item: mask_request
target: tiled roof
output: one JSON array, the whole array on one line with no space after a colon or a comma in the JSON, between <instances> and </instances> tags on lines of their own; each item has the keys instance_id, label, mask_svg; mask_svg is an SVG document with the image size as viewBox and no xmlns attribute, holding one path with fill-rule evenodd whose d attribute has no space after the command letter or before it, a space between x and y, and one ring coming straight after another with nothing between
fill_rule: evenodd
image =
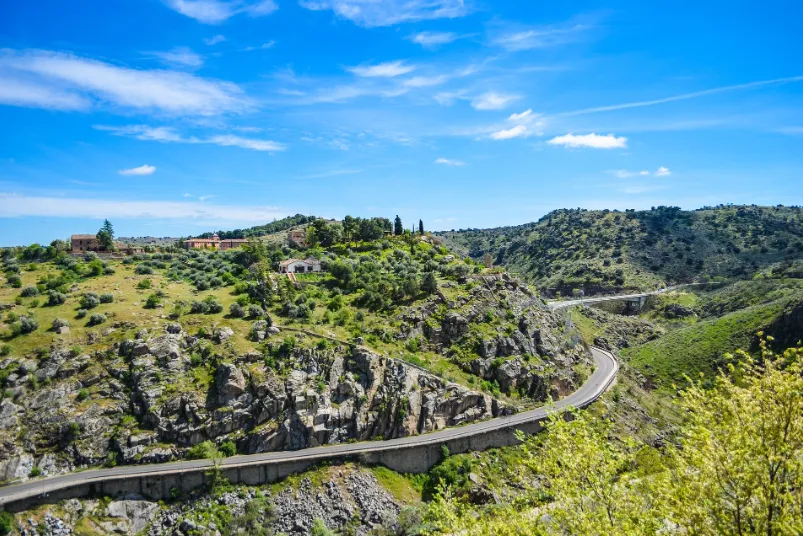
<instances>
[{"instance_id":1,"label":"tiled roof","mask_svg":"<svg viewBox=\"0 0 803 536\"><path fill-rule=\"evenodd\" d=\"M90 239L97 239L97 236L92 234L75 234L71 236L71 239L77 239L81 240L81 239L85 240Z\"/></svg>"}]
</instances>

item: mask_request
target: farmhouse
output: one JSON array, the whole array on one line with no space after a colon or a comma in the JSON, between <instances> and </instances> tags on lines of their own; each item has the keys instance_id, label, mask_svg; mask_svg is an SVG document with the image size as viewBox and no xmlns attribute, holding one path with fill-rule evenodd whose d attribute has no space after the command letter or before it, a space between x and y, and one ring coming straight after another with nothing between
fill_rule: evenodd
<instances>
[{"instance_id":1,"label":"farmhouse","mask_svg":"<svg viewBox=\"0 0 803 536\"><path fill-rule=\"evenodd\" d=\"M304 260L296 259L288 259L280 262L279 267L280 273L297 273L318 272L322 271L321 261L313 258L309 258Z\"/></svg>"},{"instance_id":2,"label":"farmhouse","mask_svg":"<svg viewBox=\"0 0 803 536\"><path fill-rule=\"evenodd\" d=\"M96 252L100 250L100 243L96 235L90 234L75 234L71 236L72 252L79 252L94 251Z\"/></svg>"},{"instance_id":3,"label":"farmhouse","mask_svg":"<svg viewBox=\"0 0 803 536\"><path fill-rule=\"evenodd\" d=\"M207 249L226 250L239 247L248 242L248 239L220 239L218 234L216 232L211 239L189 238L185 240L184 245L186 249Z\"/></svg>"}]
</instances>

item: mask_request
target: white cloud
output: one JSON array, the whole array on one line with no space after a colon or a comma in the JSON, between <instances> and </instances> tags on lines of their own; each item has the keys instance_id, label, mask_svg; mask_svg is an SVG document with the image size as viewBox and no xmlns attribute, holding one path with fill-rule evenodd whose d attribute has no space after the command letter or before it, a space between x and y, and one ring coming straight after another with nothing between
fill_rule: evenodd
<instances>
[{"instance_id":1,"label":"white cloud","mask_svg":"<svg viewBox=\"0 0 803 536\"><path fill-rule=\"evenodd\" d=\"M639 172L639 175L643 176L647 176L651 173L649 171L643 170Z\"/></svg>"},{"instance_id":2,"label":"white cloud","mask_svg":"<svg viewBox=\"0 0 803 536\"><path fill-rule=\"evenodd\" d=\"M228 147L232 146L256 151L271 152L284 151L286 146L276 141L248 138L232 135L218 135L200 138L194 136L184 137L170 127L151 127L147 125L132 125L119 127L96 125L95 129L111 132L116 135L133 137L139 140L194 144L211 144Z\"/></svg>"},{"instance_id":3,"label":"white cloud","mask_svg":"<svg viewBox=\"0 0 803 536\"><path fill-rule=\"evenodd\" d=\"M458 160L454 160L441 157L441 158L436 159L435 162L437 164L453 166L461 166L465 165L465 162Z\"/></svg>"},{"instance_id":4,"label":"white cloud","mask_svg":"<svg viewBox=\"0 0 803 536\"><path fill-rule=\"evenodd\" d=\"M528 119L532 114L532 109L527 109L526 111L519 113L514 113L509 116L507 120L516 122Z\"/></svg>"},{"instance_id":5,"label":"white cloud","mask_svg":"<svg viewBox=\"0 0 803 536\"><path fill-rule=\"evenodd\" d=\"M146 164L141 166L133 168L117 171L121 175L129 176L134 175L138 176L151 175L156 171L156 167Z\"/></svg>"},{"instance_id":6,"label":"white cloud","mask_svg":"<svg viewBox=\"0 0 803 536\"><path fill-rule=\"evenodd\" d=\"M385 26L414 21L461 17L469 13L469 9L463 0L299 0L300 5L307 9L316 11L327 10L333 11L337 16L350 20L356 24L367 27L374 27Z\"/></svg>"},{"instance_id":7,"label":"white cloud","mask_svg":"<svg viewBox=\"0 0 803 536\"><path fill-rule=\"evenodd\" d=\"M6 79L0 85L0 104L26 107L43 108L54 110L62 110L69 111L89 109L92 105L92 101L80 95L63 89L46 87L38 84L22 80Z\"/></svg>"},{"instance_id":8,"label":"white cloud","mask_svg":"<svg viewBox=\"0 0 803 536\"><path fill-rule=\"evenodd\" d=\"M370 65L351 67L346 70L358 76L365 77L393 77L409 73L415 70L415 66L409 65L401 61L394 61L390 62L386 62L374 65Z\"/></svg>"},{"instance_id":9,"label":"white cloud","mask_svg":"<svg viewBox=\"0 0 803 536\"><path fill-rule=\"evenodd\" d=\"M571 148L585 147L599 149L604 149L627 148L627 138L623 137L616 137L612 134L604 135L599 135L592 133L585 135L580 135L568 134L551 139L547 143L553 145L563 145L564 147Z\"/></svg>"},{"instance_id":10,"label":"white cloud","mask_svg":"<svg viewBox=\"0 0 803 536\"><path fill-rule=\"evenodd\" d=\"M416 76L404 81L404 85L407 87L429 87L442 84L448 80L448 76L444 75L439 75L435 76Z\"/></svg>"},{"instance_id":11,"label":"white cloud","mask_svg":"<svg viewBox=\"0 0 803 536\"><path fill-rule=\"evenodd\" d=\"M37 96L36 100L19 95L15 101L50 109L87 109L96 104L112 105L130 109L161 112L174 115L215 115L228 112L239 112L251 106L234 83L205 79L187 73L161 70L141 70L121 67L98 61L67 54L36 50L18 51L0 51L0 70L4 75L3 86L10 85L12 91L17 92L24 87L33 90ZM11 103L15 100L6 95L5 102Z\"/></svg>"},{"instance_id":12,"label":"white cloud","mask_svg":"<svg viewBox=\"0 0 803 536\"><path fill-rule=\"evenodd\" d=\"M254 17L269 14L279 8L274 0L164 0L168 7L186 16L206 24L219 24L236 15L244 13Z\"/></svg>"},{"instance_id":13,"label":"white cloud","mask_svg":"<svg viewBox=\"0 0 803 536\"><path fill-rule=\"evenodd\" d=\"M194 67L200 67L204 62L204 58L187 47L177 47L167 52L155 52L154 54L168 64L181 66Z\"/></svg>"},{"instance_id":14,"label":"white cloud","mask_svg":"<svg viewBox=\"0 0 803 536\"><path fill-rule=\"evenodd\" d=\"M205 43L210 46L226 41L226 37L220 34L218 34L214 36L209 38L204 39Z\"/></svg>"},{"instance_id":15,"label":"white cloud","mask_svg":"<svg viewBox=\"0 0 803 536\"><path fill-rule=\"evenodd\" d=\"M502 94L491 91L478 96L472 100L472 106L478 110L496 110L505 108L511 103L521 98L520 96L506 94Z\"/></svg>"},{"instance_id":16,"label":"white cloud","mask_svg":"<svg viewBox=\"0 0 803 536\"><path fill-rule=\"evenodd\" d=\"M667 176L671 175L671 171L666 167L662 166L657 169L654 176L659 177Z\"/></svg>"},{"instance_id":17,"label":"white cloud","mask_svg":"<svg viewBox=\"0 0 803 536\"><path fill-rule=\"evenodd\" d=\"M543 26L525 26L517 25L513 27L507 25L493 33L491 40L492 44L510 51L519 51L556 46L574 42L582 38L584 33L593 28L593 24L577 22L572 22L561 25Z\"/></svg>"},{"instance_id":18,"label":"white cloud","mask_svg":"<svg viewBox=\"0 0 803 536\"><path fill-rule=\"evenodd\" d=\"M275 45L275 41L272 40L267 42L260 45L252 46L248 46L242 50L248 52L252 51L261 50L266 50L271 48Z\"/></svg>"},{"instance_id":19,"label":"white cloud","mask_svg":"<svg viewBox=\"0 0 803 536\"><path fill-rule=\"evenodd\" d=\"M433 96L434 100L439 104L443 106L451 106L456 100L465 98L466 92L465 90L461 90L457 91L445 92L440 92Z\"/></svg>"},{"instance_id":20,"label":"white cloud","mask_svg":"<svg viewBox=\"0 0 803 536\"><path fill-rule=\"evenodd\" d=\"M424 47L434 47L445 44L451 43L460 37L456 34L451 32L422 32L411 35L408 39Z\"/></svg>"},{"instance_id":21,"label":"white cloud","mask_svg":"<svg viewBox=\"0 0 803 536\"><path fill-rule=\"evenodd\" d=\"M217 205L192 201L138 201L115 199L76 198L21 196L8 193L0 193L0 217L39 217L104 218L111 214L120 219L158 218L167 219L205 219L218 221L245 222L264 222L284 217L292 213L270 206L251 206Z\"/></svg>"},{"instance_id":22,"label":"white cloud","mask_svg":"<svg viewBox=\"0 0 803 536\"><path fill-rule=\"evenodd\" d=\"M518 125L509 129L503 130L498 131L491 134L491 138L495 140L503 140L510 139L518 137L526 136L528 133L526 125Z\"/></svg>"}]
</instances>

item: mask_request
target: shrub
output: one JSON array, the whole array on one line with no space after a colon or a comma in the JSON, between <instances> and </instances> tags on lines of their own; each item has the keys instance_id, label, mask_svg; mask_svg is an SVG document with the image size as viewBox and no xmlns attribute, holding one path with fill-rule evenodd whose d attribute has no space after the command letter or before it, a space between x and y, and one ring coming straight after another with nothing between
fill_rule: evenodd
<instances>
[{"instance_id":1,"label":"shrub","mask_svg":"<svg viewBox=\"0 0 803 536\"><path fill-rule=\"evenodd\" d=\"M237 449L235 444L232 440L227 440L222 443L219 448L220 452L224 455L228 457L229 456L233 456L237 454Z\"/></svg>"},{"instance_id":2,"label":"shrub","mask_svg":"<svg viewBox=\"0 0 803 536\"><path fill-rule=\"evenodd\" d=\"M35 286L28 286L23 289L20 294L21 297L32 297L37 296L39 295L39 291L37 287Z\"/></svg>"},{"instance_id":3,"label":"shrub","mask_svg":"<svg viewBox=\"0 0 803 536\"><path fill-rule=\"evenodd\" d=\"M30 304L30 307L33 308L39 307L40 303L38 299L33 299Z\"/></svg>"},{"instance_id":4,"label":"shrub","mask_svg":"<svg viewBox=\"0 0 803 536\"><path fill-rule=\"evenodd\" d=\"M109 293L104 293L99 296L100 303L111 303L115 300L113 294Z\"/></svg>"},{"instance_id":5,"label":"shrub","mask_svg":"<svg viewBox=\"0 0 803 536\"><path fill-rule=\"evenodd\" d=\"M151 309L158 307L161 301L159 294L155 293L151 293L147 298L144 307Z\"/></svg>"},{"instance_id":6,"label":"shrub","mask_svg":"<svg viewBox=\"0 0 803 536\"><path fill-rule=\"evenodd\" d=\"M100 300L98 295L89 291L88 293L83 294L79 302L82 309L92 309L100 304Z\"/></svg>"},{"instance_id":7,"label":"shrub","mask_svg":"<svg viewBox=\"0 0 803 536\"><path fill-rule=\"evenodd\" d=\"M11 346L8 344L3 344L0 348L0 356L6 356L10 354L11 352Z\"/></svg>"},{"instance_id":8,"label":"shrub","mask_svg":"<svg viewBox=\"0 0 803 536\"><path fill-rule=\"evenodd\" d=\"M188 450L186 455L187 459L212 459L222 457L220 452L212 441L208 440L195 445Z\"/></svg>"},{"instance_id":9,"label":"shrub","mask_svg":"<svg viewBox=\"0 0 803 536\"><path fill-rule=\"evenodd\" d=\"M104 314L98 313L93 313L89 318L89 322L87 323L91 326L97 325L101 324L105 322L107 318Z\"/></svg>"},{"instance_id":10,"label":"shrub","mask_svg":"<svg viewBox=\"0 0 803 536\"><path fill-rule=\"evenodd\" d=\"M229 311L231 316L237 318L242 318L245 316L246 312L242 305L234 303L230 305Z\"/></svg>"},{"instance_id":11,"label":"shrub","mask_svg":"<svg viewBox=\"0 0 803 536\"><path fill-rule=\"evenodd\" d=\"M15 524L14 517L10 512L6 511L2 511L0 514L0 536L5 536L11 533L14 528Z\"/></svg>"},{"instance_id":12,"label":"shrub","mask_svg":"<svg viewBox=\"0 0 803 536\"><path fill-rule=\"evenodd\" d=\"M85 309L80 309L77 311L76 318L80 319L85 317L87 315L88 311Z\"/></svg>"},{"instance_id":13,"label":"shrub","mask_svg":"<svg viewBox=\"0 0 803 536\"><path fill-rule=\"evenodd\" d=\"M76 399L77 398L78 401L82 401L87 399L89 397L89 393L88 389L84 388L83 388L78 391Z\"/></svg>"},{"instance_id":14,"label":"shrub","mask_svg":"<svg viewBox=\"0 0 803 536\"><path fill-rule=\"evenodd\" d=\"M204 301L207 306L207 312L210 314L215 314L219 313L223 311L223 306L216 300L214 296L208 296Z\"/></svg>"},{"instance_id":15,"label":"shrub","mask_svg":"<svg viewBox=\"0 0 803 536\"><path fill-rule=\"evenodd\" d=\"M51 328L53 331L57 331L61 328L64 327L69 327L69 322L63 319L59 318L55 318L52 323Z\"/></svg>"},{"instance_id":16,"label":"shrub","mask_svg":"<svg viewBox=\"0 0 803 536\"><path fill-rule=\"evenodd\" d=\"M47 304L50 306L55 306L60 305L65 303L67 296L64 294L55 290L50 290L48 293L48 300Z\"/></svg>"},{"instance_id":17,"label":"shrub","mask_svg":"<svg viewBox=\"0 0 803 536\"><path fill-rule=\"evenodd\" d=\"M39 476L43 473L42 472L41 468L37 466L33 466L30 471L28 476L30 477L28 478L34 478Z\"/></svg>"},{"instance_id":18,"label":"shrub","mask_svg":"<svg viewBox=\"0 0 803 536\"><path fill-rule=\"evenodd\" d=\"M135 269L135 273L141 275L149 275L154 274L154 272L153 268L147 265L143 264L139 264Z\"/></svg>"},{"instance_id":19,"label":"shrub","mask_svg":"<svg viewBox=\"0 0 803 536\"><path fill-rule=\"evenodd\" d=\"M208 307L206 303L201 301L193 301L190 306L190 312L193 314L203 314L208 312Z\"/></svg>"},{"instance_id":20,"label":"shrub","mask_svg":"<svg viewBox=\"0 0 803 536\"><path fill-rule=\"evenodd\" d=\"M104 268L104 274L107 275L111 275L115 273L115 270L112 268L107 266L107 267Z\"/></svg>"},{"instance_id":21,"label":"shrub","mask_svg":"<svg viewBox=\"0 0 803 536\"><path fill-rule=\"evenodd\" d=\"M19 321L12 326L12 330L18 333L23 334L27 334L32 332L38 329L39 327L38 321L33 317L25 316L20 316Z\"/></svg>"},{"instance_id":22,"label":"shrub","mask_svg":"<svg viewBox=\"0 0 803 536\"><path fill-rule=\"evenodd\" d=\"M8 276L7 281L9 285L15 288L19 288L22 286L22 282L20 277L16 275L12 275Z\"/></svg>"},{"instance_id":23,"label":"shrub","mask_svg":"<svg viewBox=\"0 0 803 536\"><path fill-rule=\"evenodd\" d=\"M258 305L253 304L248 307L248 316L251 318L260 318L265 316L265 311Z\"/></svg>"},{"instance_id":24,"label":"shrub","mask_svg":"<svg viewBox=\"0 0 803 536\"><path fill-rule=\"evenodd\" d=\"M140 281L139 281L136 286L137 289L143 290L150 289L152 286L152 281L149 279L145 279Z\"/></svg>"}]
</instances>

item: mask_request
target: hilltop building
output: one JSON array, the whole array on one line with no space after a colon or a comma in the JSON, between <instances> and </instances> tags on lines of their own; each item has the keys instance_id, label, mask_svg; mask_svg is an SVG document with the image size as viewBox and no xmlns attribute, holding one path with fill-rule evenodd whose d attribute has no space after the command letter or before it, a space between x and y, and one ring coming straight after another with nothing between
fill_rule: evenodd
<instances>
[{"instance_id":1,"label":"hilltop building","mask_svg":"<svg viewBox=\"0 0 803 536\"><path fill-rule=\"evenodd\" d=\"M75 234L71 236L71 242L72 252L84 252L91 251L95 252L100 251L100 243L95 234Z\"/></svg>"},{"instance_id":2,"label":"hilltop building","mask_svg":"<svg viewBox=\"0 0 803 536\"><path fill-rule=\"evenodd\" d=\"M304 260L298 259L288 259L280 262L279 266L279 270L281 274L294 273L322 272L322 267L321 262L318 260L313 258L309 258Z\"/></svg>"},{"instance_id":3,"label":"hilltop building","mask_svg":"<svg viewBox=\"0 0 803 536\"><path fill-rule=\"evenodd\" d=\"M306 229L296 229L288 231L288 244L303 248L307 247L306 233Z\"/></svg>"},{"instance_id":4,"label":"hilltop building","mask_svg":"<svg viewBox=\"0 0 803 536\"><path fill-rule=\"evenodd\" d=\"M184 247L187 249L206 249L225 250L237 248L248 242L248 239L220 239L218 234L216 233L209 239L189 238L184 241Z\"/></svg>"}]
</instances>

